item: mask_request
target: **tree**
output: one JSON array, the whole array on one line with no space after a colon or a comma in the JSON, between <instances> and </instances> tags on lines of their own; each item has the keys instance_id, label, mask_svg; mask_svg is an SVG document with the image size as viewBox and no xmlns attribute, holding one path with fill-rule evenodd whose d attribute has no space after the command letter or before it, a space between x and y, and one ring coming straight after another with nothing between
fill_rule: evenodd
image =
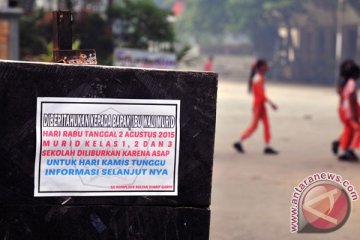
<instances>
[{"instance_id":1,"label":"tree","mask_svg":"<svg viewBox=\"0 0 360 240\"><path fill-rule=\"evenodd\" d=\"M30 15L25 15L20 18L20 40L21 38L20 45L20 55L22 59L31 59L35 56L47 52L47 41L45 31L47 28L43 23L42 25L40 20L44 18L45 14L42 10L36 10ZM50 24L51 27L51 23Z\"/></svg>"},{"instance_id":2,"label":"tree","mask_svg":"<svg viewBox=\"0 0 360 240\"><path fill-rule=\"evenodd\" d=\"M260 55L269 56L277 36L277 29L280 24L291 26L291 17L298 12L302 11L303 1L295 0L199 0L195 2L188 0L186 2L188 12L186 16L188 23L181 23L197 35L197 37L204 39L210 35L223 36L223 34L228 32L233 33L237 33L241 32L246 33L250 36Z\"/></svg>"},{"instance_id":3,"label":"tree","mask_svg":"<svg viewBox=\"0 0 360 240\"><path fill-rule=\"evenodd\" d=\"M99 64L111 65L112 59L113 45L113 41L110 27L106 21L99 15L95 13L82 13L76 17L74 23L73 27L74 39L80 40L80 49L96 49L97 57Z\"/></svg>"},{"instance_id":4,"label":"tree","mask_svg":"<svg viewBox=\"0 0 360 240\"><path fill-rule=\"evenodd\" d=\"M152 0L125 0L112 5L114 6L108 9L108 15L111 22L118 21L121 23L121 32L119 35L119 44L124 47L147 49L149 46L150 42L159 42L157 43L166 42L172 44L175 40L175 34L173 26L167 19L170 14L170 12L156 6Z\"/></svg>"},{"instance_id":5,"label":"tree","mask_svg":"<svg viewBox=\"0 0 360 240\"><path fill-rule=\"evenodd\" d=\"M175 40L175 33L172 24L167 20L170 13L166 10L157 7L152 0L120 0L116 1L107 1L112 4L108 11L108 17L98 13L93 13L86 11L86 5L81 5L84 7L79 13L74 13L73 36L73 41L80 40L80 49L96 49L99 64L111 64L114 45L111 23L116 19L120 19L123 24L122 33L119 37L121 46L128 47L147 49L151 42L164 43L168 46L167 50L172 51L172 47ZM52 16L50 12L45 12L42 10L35 10L26 15L22 16L20 32L21 36L21 49L22 57L36 59L47 54L49 46L52 41ZM80 3L87 4L96 4L100 0L55 0L66 4L70 8Z\"/></svg>"}]
</instances>

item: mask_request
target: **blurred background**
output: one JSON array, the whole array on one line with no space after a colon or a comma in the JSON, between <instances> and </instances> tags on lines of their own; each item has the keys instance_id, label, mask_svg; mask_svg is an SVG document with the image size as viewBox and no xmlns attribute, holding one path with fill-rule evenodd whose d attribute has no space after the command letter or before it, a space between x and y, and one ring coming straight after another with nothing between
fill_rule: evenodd
<instances>
[{"instance_id":1,"label":"blurred background","mask_svg":"<svg viewBox=\"0 0 360 240\"><path fill-rule=\"evenodd\" d=\"M268 59L271 63L271 78L279 81L324 84L334 84L336 67L341 59L346 58L360 59L360 1L355 0L195 0L20 0L0 0L0 58L43 61L51 61L52 35L52 18L51 11L59 9L70 9L74 14L74 44L73 49L96 49L99 63L107 65L130 65L123 56L157 58L162 61L163 68L186 68L202 70L208 55L215 55L215 70L226 75L238 75L237 69L231 66L236 64L239 57L256 56Z\"/></svg>"},{"instance_id":2,"label":"blurred background","mask_svg":"<svg viewBox=\"0 0 360 240\"><path fill-rule=\"evenodd\" d=\"M357 239L360 234L360 201L353 203L351 216L347 224L336 232L327 235L311 234L290 234L290 201L293 189L302 179L317 172L334 172L349 180L360 191L360 167L358 163L338 162L330 149L330 143L340 135L341 127L337 111L339 100L334 87L338 74L337 67L342 60L350 58L360 61L360 0L16 0L0 0L0 59L7 59L52 62L52 10L69 9L73 12L73 49L96 49L99 64L121 66L130 66L188 70L211 70L219 73L216 137L212 194L211 239L217 240L260 239L330 239ZM269 158L263 155L262 128L258 130L254 137L245 143L246 155L240 155L233 148L233 144L251 120L252 98L247 93L247 82L252 64L257 57L268 59L270 66L267 93L279 106L279 111L275 113L269 111L274 138L272 144L280 151L280 155Z\"/></svg>"}]
</instances>

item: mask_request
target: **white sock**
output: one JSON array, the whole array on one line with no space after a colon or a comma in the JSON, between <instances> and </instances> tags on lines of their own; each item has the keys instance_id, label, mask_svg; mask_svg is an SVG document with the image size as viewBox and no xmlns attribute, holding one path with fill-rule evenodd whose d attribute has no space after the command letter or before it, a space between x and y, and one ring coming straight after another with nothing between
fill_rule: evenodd
<instances>
[{"instance_id":1,"label":"white sock","mask_svg":"<svg viewBox=\"0 0 360 240\"><path fill-rule=\"evenodd\" d=\"M339 149L339 151L338 155L342 155L346 153L347 150L345 149Z\"/></svg>"}]
</instances>

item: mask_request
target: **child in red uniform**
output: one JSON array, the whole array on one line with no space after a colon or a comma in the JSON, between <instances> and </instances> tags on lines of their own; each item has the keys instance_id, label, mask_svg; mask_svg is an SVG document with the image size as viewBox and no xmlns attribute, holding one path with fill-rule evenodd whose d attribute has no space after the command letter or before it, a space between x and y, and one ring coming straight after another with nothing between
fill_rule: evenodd
<instances>
[{"instance_id":1,"label":"child in red uniform","mask_svg":"<svg viewBox=\"0 0 360 240\"><path fill-rule=\"evenodd\" d=\"M251 74L249 80L249 91L252 91L254 97L253 108L253 118L252 122L246 131L242 134L239 142L234 143L234 147L238 152L243 153L245 152L242 146L242 142L246 139L251 136L256 129L258 125L259 121L262 121L264 128L264 137L265 145L264 154L278 154L277 151L270 147L271 136L269 122L266 107L266 103L269 103L271 107L276 111L277 107L271 100L266 97L264 86L265 82L265 75L268 70L268 63L264 60L259 60L253 65Z\"/></svg>"},{"instance_id":2,"label":"child in red uniform","mask_svg":"<svg viewBox=\"0 0 360 240\"><path fill-rule=\"evenodd\" d=\"M213 64L214 58L213 56L209 56L204 66L204 69L203 70L207 72L213 71Z\"/></svg>"},{"instance_id":3,"label":"child in red uniform","mask_svg":"<svg viewBox=\"0 0 360 240\"><path fill-rule=\"evenodd\" d=\"M336 90L339 96L339 105L338 112L340 118L340 107L342 103L342 93L345 83L345 76L347 69L349 69L354 65L356 65L355 61L351 59L346 59L348 60L343 61L340 66L339 69L339 78L337 84L337 88ZM336 155L338 154L340 142L340 138L332 142L332 152ZM341 122L341 117L340 120Z\"/></svg>"},{"instance_id":4,"label":"child in red uniform","mask_svg":"<svg viewBox=\"0 0 360 240\"><path fill-rule=\"evenodd\" d=\"M359 159L354 152L352 146L356 133L359 129L359 106L357 100L357 95L356 82L360 75L360 68L351 60L347 60L342 63L340 67L340 75L341 79L338 88L338 90L340 97L339 115L342 123L344 127L343 132L340 138L339 145L339 152L338 159L348 161L355 161ZM333 147L335 154L337 151L337 146ZM334 144L337 145L336 141Z\"/></svg>"}]
</instances>

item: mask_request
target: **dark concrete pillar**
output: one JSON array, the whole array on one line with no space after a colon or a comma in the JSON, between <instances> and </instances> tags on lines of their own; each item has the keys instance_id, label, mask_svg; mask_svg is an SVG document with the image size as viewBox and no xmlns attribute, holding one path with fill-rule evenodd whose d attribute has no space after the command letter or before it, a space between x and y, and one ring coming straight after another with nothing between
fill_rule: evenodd
<instances>
[{"instance_id":1,"label":"dark concrete pillar","mask_svg":"<svg viewBox=\"0 0 360 240\"><path fill-rule=\"evenodd\" d=\"M209 238L211 190L216 110L217 75L212 73L165 71L95 66L82 66L17 62L0 62L0 235L0 239L67 239L135 239L158 240L205 240ZM180 137L178 191L178 196L86 197L34 197L34 169L36 142L36 97L111 98L138 99L172 99L181 100Z\"/></svg>"}]
</instances>

